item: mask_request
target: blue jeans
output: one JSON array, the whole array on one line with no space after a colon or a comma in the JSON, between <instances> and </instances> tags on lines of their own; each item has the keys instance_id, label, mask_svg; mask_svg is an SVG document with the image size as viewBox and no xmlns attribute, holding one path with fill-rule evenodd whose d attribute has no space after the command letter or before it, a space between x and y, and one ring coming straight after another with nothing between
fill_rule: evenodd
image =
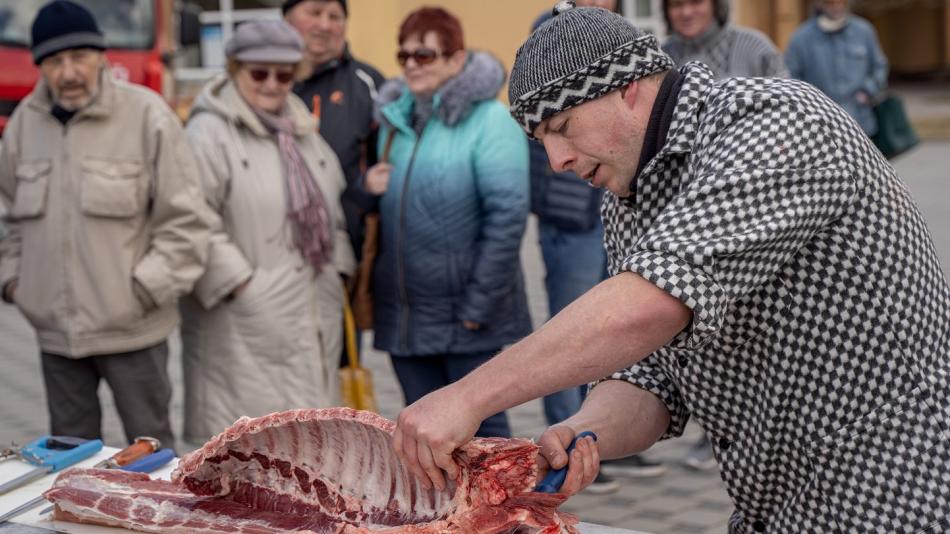
<instances>
[{"instance_id":1,"label":"blue jeans","mask_svg":"<svg viewBox=\"0 0 950 534\"><path fill-rule=\"evenodd\" d=\"M580 232L563 231L552 225L539 221L539 239L546 271L545 284L548 296L549 312L552 317L573 301L592 288L606 277L606 267L607 259L603 241L604 235L603 227L600 223L592 230ZM543 398L544 411L547 423L551 425L558 423L571 416L579 410L587 386L580 386L549 395Z\"/></svg>"},{"instance_id":2,"label":"blue jeans","mask_svg":"<svg viewBox=\"0 0 950 534\"><path fill-rule=\"evenodd\" d=\"M404 394L405 402L407 406L433 391L457 381L482 364L486 362L499 351L466 354L451 354L443 356L401 356L391 355L391 361ZM511 431L505 411L484 419L475 435L481 437L498 437L511 438Z\"/></svg>"}]
</instances>

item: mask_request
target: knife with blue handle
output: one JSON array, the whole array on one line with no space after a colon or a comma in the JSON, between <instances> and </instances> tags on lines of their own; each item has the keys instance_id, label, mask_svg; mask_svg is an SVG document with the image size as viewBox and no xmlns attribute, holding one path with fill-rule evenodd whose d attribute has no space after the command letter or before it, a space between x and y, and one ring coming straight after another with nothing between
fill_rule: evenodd
<instances>
[{"instance_id":1,"label":"knife with blue handle","mask_svg":"<svg viewBox=\"0 0 950 534\"><path fill-rule=\"evenodd\" d=\"M144 457L119 468L120 470L132 472L150 473L158 469L167 464L175 458L175 451L169 448L165 448Z\"/></svg>"},{"instance_id":2,"label":"knife with blue handle","mask_svg":"<svg viewBox=\"0 0 950 534\"><path fill-rule=\"evenodd\" d=\"M550 470L543 479L537 486L535 491L543 493L557 493L560 489L564 482L567 474L569 463L562 468ZM590 431L583 431L573 438L566 451L569 459L571 453L574 449L578 440L584 437L590 436L594 441L598 440L596 434Z\"/></svg>"}]
</instances>

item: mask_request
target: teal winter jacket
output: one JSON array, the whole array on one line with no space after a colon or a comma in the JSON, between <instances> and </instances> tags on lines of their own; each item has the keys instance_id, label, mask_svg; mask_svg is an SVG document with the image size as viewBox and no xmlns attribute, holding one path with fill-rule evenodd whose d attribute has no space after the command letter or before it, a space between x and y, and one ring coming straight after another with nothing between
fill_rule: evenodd
<instances>
[{"instance_id":1,"label":"teal winter jacket","mask_svg":"<svg viewBox=\"0 0 950 534\"><path fill-rule=\"evenodd\" d=\"M531 325L518 254L529 208L528 150L526 137L496 97L506 78L501 63L485 53L471 53L463 70L440 88L433 100L433 112L418 136L412 122L415 99L401 79L389 82L380 90L380 153L391 131L395 131L389 158L392 168L387 191L380 197L381 239L374 275L375 323L375 348L397 355L442 355L493 351L530 333ZM465 319L482 325L474 331L463 328Z\"/></svg>"}]
</instances>

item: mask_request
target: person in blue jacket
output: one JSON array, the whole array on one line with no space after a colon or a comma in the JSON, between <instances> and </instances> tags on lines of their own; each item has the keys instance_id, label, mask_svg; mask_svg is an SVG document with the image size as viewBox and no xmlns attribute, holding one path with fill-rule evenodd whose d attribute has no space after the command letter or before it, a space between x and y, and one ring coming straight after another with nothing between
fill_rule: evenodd
<instances>
[{"instance_id":1,"label":"person in blue jacket","mask_svg":"<svg viewBox=\"0 0 950 534\"><path fill-rule=\"evenodd\" d=\"M812 84L845 109L856 121L868 136L873 136L877 131L877 123L873 110L874 100L886 89L888 62L881 49L876 32L868 21L851 13L848 0L816 0L816 15L796 30L786 50L785 61L792 77Z\"/></svg>"},{"instance_id":2,"label":"person in blue jacket","mask_svg":"<svg viewBox=\"0 0 950 534\"><path fill-rule=\"evenodd\" d=\"M503 347L530 333L532 328L518 255L529 209L528 147L526 138L496 96L507 78L501 63L487 54L465 50L461 24L455 16L441 8L420 8L409 15L400 27L398 60L405 75L382 86L379 96L381 162L368 170L364 186L368 192L380 195L381 242L374 272L374 347L389 353L407 404L459 379L489 359ZM504 412L485 419L477 435L507 437L511 432ZM387 160L384 146L392 142Z\"/></svg>"}]
</instances>

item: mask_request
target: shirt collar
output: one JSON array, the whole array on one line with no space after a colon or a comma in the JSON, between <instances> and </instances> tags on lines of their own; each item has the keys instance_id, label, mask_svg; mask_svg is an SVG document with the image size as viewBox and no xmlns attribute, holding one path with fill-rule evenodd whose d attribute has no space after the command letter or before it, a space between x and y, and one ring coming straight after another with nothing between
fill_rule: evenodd
<instances>
[{"instance_id":1,"label":"shirt collar","mask_svg":"<svg viewBox=\"0 0 950 534\"><path fill-rule=\"evenodd\" d=\"M320 76L328 72L336 69L352 60L352 56L348 49L348 43L344 43L344 47L340 56L315 67L310 77L312 79Z\"/></svg>"},{"instance_id":2,"label":"shirt collar","mask_svg":"<svg viewBox=\"0 0 950 534\"><path fill-rule=\"evenodd\" d=\"M689 62L678 69L683 78L667 137L667 141L659 151L658 158L670 153L682 153L691 151L700 125L701 114L708 94L712 89L714 84L714 77L712 71L705 65L699 62Z\"/></svg>"},{"instance_id":3,"label":"shirt collar","mask_svg":"<svg viewBox=\"0 0 950 534\"><path fill-rule=\"evenodd\" d=\"M682 86L683 76L676 70L671 70L666 76L660 86L654 103L645 133L638 166L634 176L639 176L645 165L654 158L665 143L677 101L678 94Z\"/></svg>"}]
</instances>

